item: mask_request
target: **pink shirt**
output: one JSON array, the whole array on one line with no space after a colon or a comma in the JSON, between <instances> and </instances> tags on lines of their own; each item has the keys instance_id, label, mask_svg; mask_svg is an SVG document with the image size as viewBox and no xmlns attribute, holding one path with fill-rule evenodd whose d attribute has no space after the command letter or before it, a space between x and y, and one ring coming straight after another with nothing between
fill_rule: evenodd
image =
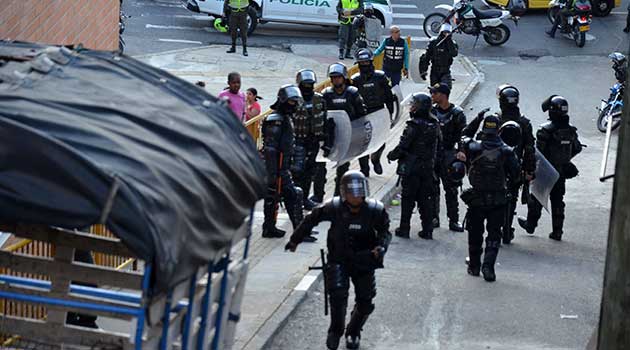
<instances>
[{"instance_id":1,"label":"pink shirt","mask_svg":"<svg viewBox=\"0 0 630 350\"><path fill-rule=\"evenodd\" d=\"M240 91L236 94L231 93L228 88L220 92L218 96L219 99L227 97L230 102L229 105L230 108L234 113L240 121L244 121L245 110L246 106L245 94Z\"/></svg>"}]
</instances>

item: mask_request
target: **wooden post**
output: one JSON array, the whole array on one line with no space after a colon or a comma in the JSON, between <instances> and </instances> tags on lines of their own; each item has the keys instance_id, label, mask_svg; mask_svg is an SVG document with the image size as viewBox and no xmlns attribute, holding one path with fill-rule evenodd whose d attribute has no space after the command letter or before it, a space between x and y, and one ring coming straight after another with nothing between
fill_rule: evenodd
<instances>
[{"instance_id":1,"label":"wooden post","mask_svg":"<svg viewBox=\"0 0 630 350\"><path fill-rule=\"evenodd\" d=\"M625 91L624 101L626 101L622 117L622 123L619 133L619 142L617 150L617 155L609 231L602 300L597 345L597 350L607 350L630 349L630 214L630 153L630 102L630 86Z\"/></svg>"}]
</instances>

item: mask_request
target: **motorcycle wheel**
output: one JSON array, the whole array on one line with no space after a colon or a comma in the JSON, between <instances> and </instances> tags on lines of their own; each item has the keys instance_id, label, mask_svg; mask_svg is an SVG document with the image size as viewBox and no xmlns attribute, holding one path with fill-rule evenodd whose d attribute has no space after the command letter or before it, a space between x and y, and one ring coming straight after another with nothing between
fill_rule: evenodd
<instances>
[{"instance_id":1,"label":"motorcycle wheel","mask_svg":"<svg viewBox=\"0 0 630 350\"><path fill-rule=\"evenodd\" d=\"M606 116L610 108L610 104L601 110L597 121L597 127L600 132L606 133L607 125L608 122ZM611 113L611 117L613 121L612 130L616 129L620 126L621 122L621 118L622 110L621 106L617 105Z\"/></svg>"},{"instance_id":2,"label":"motorcycle wheel","mask_svg":"<svg viewBox=\"0 0 630 350\"><path fill-rule=\"evenodd\" d=\"M505 43L510 37L510 30L506 25L502 24L498 26L486 29L486 31L483 35L485 41L489 44L493 46L499 46Z\"/></svg>"},{"instance_id":3,"label":"motorcycle wheel","mask_svg":"<svg viewBox=\"0 0 630 350\"><path fill-rule=\"evenodd\" d=\"M423 29L426 36L430 38L434 38L438 36L440 32L440 28L442 24L444 24L446 17L443 13L432 13L425 17L423 24Z\"/></svg>"},{"instance_id":4,"label":"motorcycle wheel","mask_svg":"<svg viewBox=\"0 0 630 350\"><path fill-rule=\"evenodd\" d=\"M575 25L573 29L573 37L577 47L584 47L586 39L586 33L584 32L580 32L579 30L579 26Z\"/></svg>"}]
</instances>

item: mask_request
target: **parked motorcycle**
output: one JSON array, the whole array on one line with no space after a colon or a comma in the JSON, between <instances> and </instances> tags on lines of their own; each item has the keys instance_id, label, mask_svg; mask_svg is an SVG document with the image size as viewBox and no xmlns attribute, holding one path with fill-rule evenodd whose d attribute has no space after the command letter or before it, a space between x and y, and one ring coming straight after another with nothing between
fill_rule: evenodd
<instances>
[{"instance_id":1,"label":"parked motorcycle","mask_svg":"<svg viewBox=\"0 0 630 350\"><path fill-rule=\"evenodd\" d=\"M504 19L509 18L513 20L517 26L521 9L508 10L481 10L476 8L471 4L473 0L454 0L453 6L441 4L434 7L448 11L446 15L438 12L432 13L426 16L423 24L423 28L426 35L431 38L438 36L442 23L451 23L454 32L477 36L483 35L484 40L489 44L493 46L499 46L507 42L511 34L510 30L503 22Z\"/></svg>"},{"instance_id":2,"label":"parked motorcycle","mask_svg":"<svg viewBox=\"0 0 630 350\"><path fill-rule=\"evenodd\" d=\"M624 85L618 82L610 88L611 93L608 100L602 100L599 108L600 112L597 121L597 127L600 132L605 133L607 130L607 126L610 121L612 121L611 130L614 130L620 126L623 107L623 99Z\"/></svg>"},{"instance_id":3,"label":"parked motorcycle","mask_svg":"<svg viewBox=\"0 0 630 350\"><path fill-rule=\"evenodd\" d=\"M570 16L563 16L562 24L559 27L560 32L568 35L572 39L573 39L578 47L584 47L586 39L586 34L590 29L590 25L592 21L591 5L589 0L576 0L573 8L570 12ZM551 0L549 3L548 18L552 24L554 24L556 15L567 5L559 0Z\"/></svg>"}]
</instances>

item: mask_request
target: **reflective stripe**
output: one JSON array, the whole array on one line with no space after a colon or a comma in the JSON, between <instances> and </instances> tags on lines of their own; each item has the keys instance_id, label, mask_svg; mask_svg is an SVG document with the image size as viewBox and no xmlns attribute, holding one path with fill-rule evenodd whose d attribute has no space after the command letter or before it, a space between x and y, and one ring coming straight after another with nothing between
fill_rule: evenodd
<instances>
[{"instance_id":1,"label":"reflective stripe","mask_svg":"<svg viewBox=\"0 0 630 350\"><path fill-rule=\"evenodd\" d=\"M359 8L359 1L357 0L340 0L341 2L342 8L344 12L347 11L351 11L355 10ZM352 22L353 16L343 19L339 18L339 23L344 24L349 24Z\"/></svg>"}]
</instances>

